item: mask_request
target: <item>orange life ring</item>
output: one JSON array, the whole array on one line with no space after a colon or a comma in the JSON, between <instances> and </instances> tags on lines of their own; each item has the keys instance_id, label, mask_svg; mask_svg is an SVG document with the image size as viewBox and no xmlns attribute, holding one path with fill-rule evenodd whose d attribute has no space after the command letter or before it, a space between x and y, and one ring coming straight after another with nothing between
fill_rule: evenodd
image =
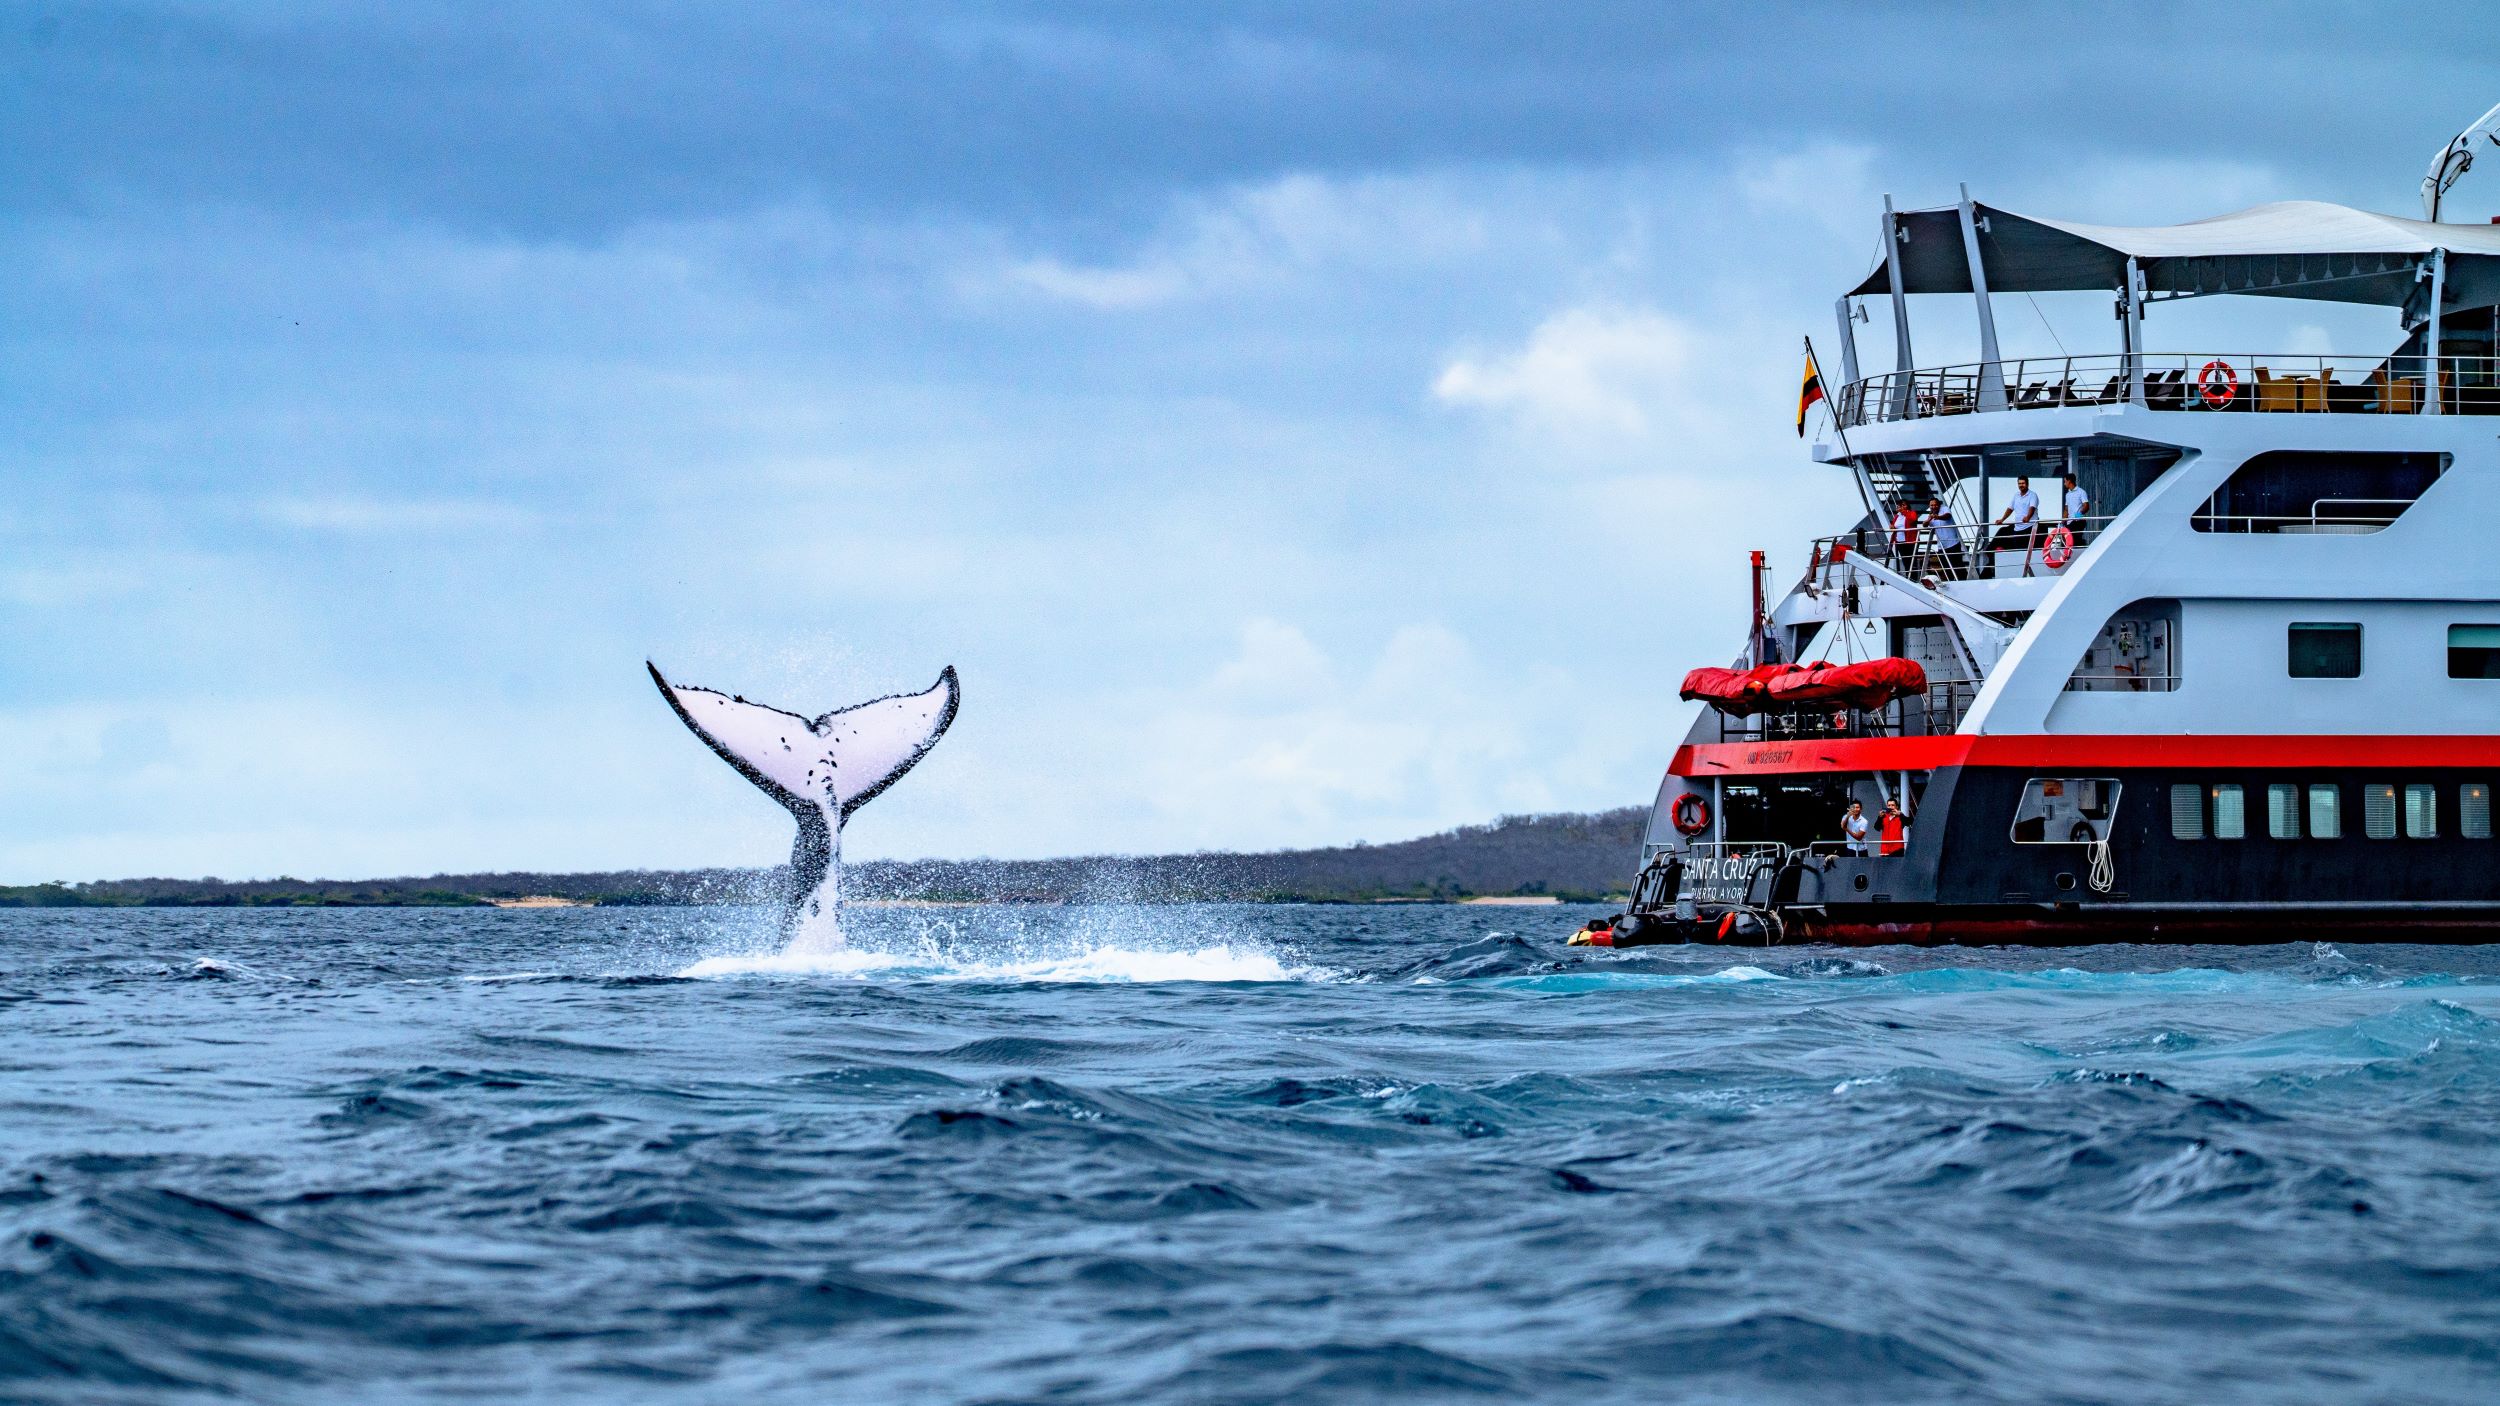
<instances>
[{"instance_id":1,"label":"orange life ring","mask_svg":"<svg viewBox=\"0 0 2500 1406\"><path fill-rule=\"evenodd\" d=\"M1711 818L1708 800L1697 792L1687 792L1677 798L1670 808L1670 821L1679 832L1689 837L1700 834L1709 828Z\"/></svg>"},{"instance_id":2,"label":"orange life ring","mask_svg":"<svg viewBox=\"0 0 2500 1406\"><path fill-rule=\"evenodd\" d=\"M2072 533L2065 525L2051 527L2045 538L2042 553L2043 563L2052 570L2061 569L2071 561L2075 549Z\"/></svg>"},{"instance_id":3,"label":"orange life ring","mask_svg":"<svg viewBox=\"0 0 2500 1406\"><path fill-rule=\"evenodd\" d=\"M2200 397L2207 405L2218 409L2226 406L2235 398L2239 378L2235 369L2227 361L2216 359L2206 363L2199 373L2197 381Z\"/></svg>"}]
</instances>

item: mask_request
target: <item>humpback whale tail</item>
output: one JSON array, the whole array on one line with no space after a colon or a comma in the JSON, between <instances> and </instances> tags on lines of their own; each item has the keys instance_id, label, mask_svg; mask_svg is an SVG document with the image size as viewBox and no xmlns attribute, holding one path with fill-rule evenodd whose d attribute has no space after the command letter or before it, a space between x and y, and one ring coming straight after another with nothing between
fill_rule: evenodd
<instances>
[{"instance_id":1,"label":"humpback whale tail","mask_svg":"<svg viewBox=\"0 0 2500 1406\"><path fill-rule=\"evenodd\" d=\"M848 817L905 773L934 746L955 717L960 694L956 671L949 665L928 691L884 697L811 719L713 690L673 683L647 661L651 677L680 719L721 758L791 812L799 827L780 924L793 949L838 947L840 832Z\"/></svg>"}]
</instances>

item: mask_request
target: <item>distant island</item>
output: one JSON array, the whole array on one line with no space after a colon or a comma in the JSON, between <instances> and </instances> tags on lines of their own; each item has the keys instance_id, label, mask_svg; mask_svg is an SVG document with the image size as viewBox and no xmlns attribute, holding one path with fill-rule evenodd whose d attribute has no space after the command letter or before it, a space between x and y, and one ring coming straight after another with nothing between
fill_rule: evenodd
<instances>
[{"instance_id":1,"label":"distant island","mask_svg":"<svg viewBox=\"0 0 2500 1406\"><path fill-rule=\"evenodd\" d=\"M1549 897L1565 901L1602 901L1623 892L1635 866L1647 808L1628 807L1601 812L1514 816L1405 841L1266 853L1209 852L1158 856L1093 856L1040 860L917 860L860 862L846 869L850 897L864 901L975 902L1298 902L1345 903ZM525 872L465 874L350 881L281 878L249 881L149 878L0 887L0 907L190 907L467 906L542 904L670 905L751 902L772 891L778 868L552 874Z\"/></svg>"}]
</instances>

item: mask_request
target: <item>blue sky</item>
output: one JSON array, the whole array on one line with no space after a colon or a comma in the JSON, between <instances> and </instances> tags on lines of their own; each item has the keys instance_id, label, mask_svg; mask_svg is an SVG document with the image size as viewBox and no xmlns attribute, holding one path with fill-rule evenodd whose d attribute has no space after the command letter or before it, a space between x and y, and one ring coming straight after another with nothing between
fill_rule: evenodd
<instances>
[{"instance_id":1,"label":"blue sky","mask_svg":"<svg viewBox=\"0 0 2500 1406\"><path fill-rule=\"evenodd\" d=\"M2497 97L2486 65L2371 6L2319 8L2202 31L2171 6L2042 9L1581 6L328 6L0 4L0 759L0 881L770 862L786 851L787 820L681 731L640 665L810 712L963 671L965 708L945 744L850 827L852 854L1015 856L1386 840L1498 814L1644 801L1684 721L1674 681L1735 647L1746 546L1793 572L1802 538L1854 512L1845 478L1807 462L1786 424L1800 334L1830 338L1832 297L1867 267L1881 194L1932 206L1965 180L1981 198L2054 215L2157 223L2298 196L2408 213L2431 150ZM2087 298L2004 314L2010 350L2102 349L2108 310ZM2265 329L2288 349L2380 349L2387 315L2301 307ZM1921 361L1955 353L1967 315L1941 313ZM2476 176L2459 196L2500 209L2500 175Z\"/></svg>"}]
</instances>

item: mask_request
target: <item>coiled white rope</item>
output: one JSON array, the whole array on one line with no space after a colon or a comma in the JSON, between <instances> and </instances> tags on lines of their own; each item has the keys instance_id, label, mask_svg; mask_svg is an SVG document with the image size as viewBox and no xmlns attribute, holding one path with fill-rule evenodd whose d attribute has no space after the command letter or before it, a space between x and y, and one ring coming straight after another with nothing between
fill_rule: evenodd
<instances>
[{"instance_id":1,"label":"coiled white rope","mask_svg":"<svg viewBox=\"0 0 2500 1406\"><path fill-rule=\"evenodd\" d=\"M2093 892L2106 895L2114 889L2115 876L2109 841L2105 838L2087 845L2090 861L2088 883Z\"/></svg>"}]
</instances>

